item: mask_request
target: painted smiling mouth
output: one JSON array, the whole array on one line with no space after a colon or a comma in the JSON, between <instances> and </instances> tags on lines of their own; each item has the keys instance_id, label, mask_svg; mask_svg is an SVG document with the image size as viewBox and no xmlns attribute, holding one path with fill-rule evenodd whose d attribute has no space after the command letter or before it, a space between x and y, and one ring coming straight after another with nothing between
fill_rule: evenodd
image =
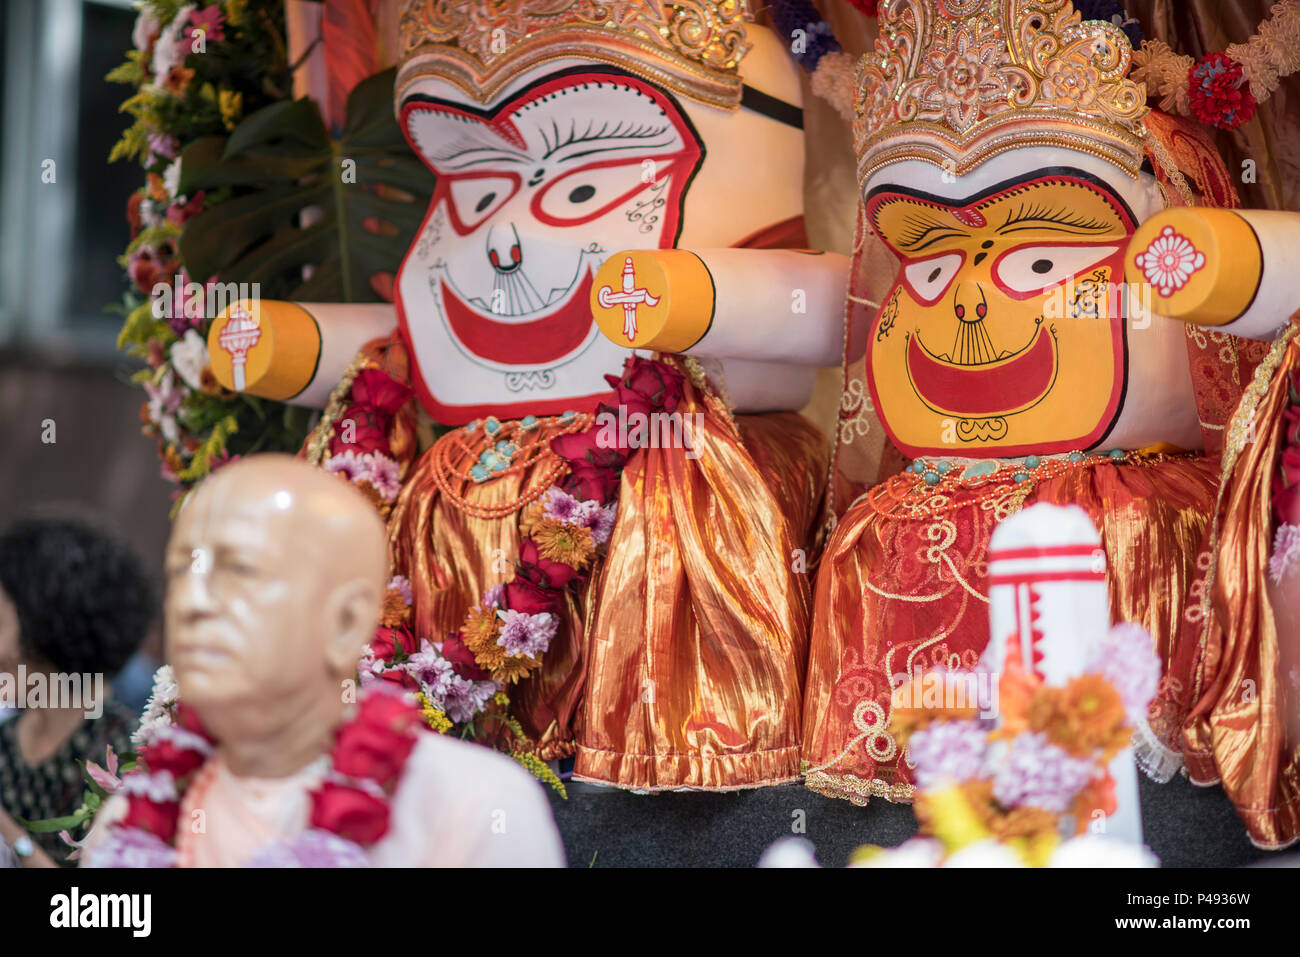
<instances>
[{"instance_id":1,"label":"painted smiling mouth","mask_svg":"<svg viewBox=\"0 0 1300 957\"><path fill-rule=\"evenodd\" d=\"M525 321L500 321L474 308L459 297L445 279L439 282L445 317L452 334L469 351L482 358L507 365L538 366L553 362L570 354L588 339L594 324L589 303L593 277L589 268L557 309L546 315Z\"/></svg>"},{"instance_id":2,"label":"painted smiling mouth","mask_svg":"<svg viewBox=\"0 0 1300 957\"><path fill-rule=\"evenodd\" d=\"M1039 402L1054 385L1058 363L1054 337L1039 320L1031 340L1017 352L989 361L958 363L947 357L933 354L921 342L918 334L909 335L906 360L909 379L915 392L929 408L939 413L971 418L1005 415L1023 410Z\"/></svg>"}]
</instances>

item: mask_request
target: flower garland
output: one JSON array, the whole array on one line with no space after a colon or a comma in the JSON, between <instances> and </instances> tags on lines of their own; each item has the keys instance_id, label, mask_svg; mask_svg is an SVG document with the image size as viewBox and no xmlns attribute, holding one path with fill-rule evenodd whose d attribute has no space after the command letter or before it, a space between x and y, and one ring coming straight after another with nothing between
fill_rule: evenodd
<instances>
[{"instance_id":1,"label":"flower garland","mask_svg":"<svg viewBox=\"0 0 1300 957\"><path fill-rule=\"evenodd\" d=\"M1007 656L997 687L998 724L977 716L992 710L993 701L972 702L968 689L986 687L970 673L947 671L916 677L897 691L907 706L894 708L890 730L907 746L917 784L916 810L923 835L937 839L947 855L987 841L997 843L1031 866L1044 866L1060 845L1063 816L1072 816L1076 833L1083 834L1096 813L1111 814L1115 809L1113 785L1107 766L1145 724L1147 710L1160 678L1160 663L1146 630L1134 625L1118 625L1095 648L1087 671L1062 686L1049 686L1022 665L1019 639L1009 638ZM969 702L969 708L928 707L928 701ZM942 681L941 693L926 685Z\"/></svg>"},{"instance_id":2,"label":"flower garland","mask_svg":"<svg viewBox=\"0 0 1300 957\"><path fill-rule=\"evenodd\" d=\"M1259 106L1279 87L1281 80L1300 69L1300 4L1295 0L1280 0L1271 9L1269 18L1259 25L1255 34L1247 43L1230 45L1225 51L1208 54L1199 61L1175 53L1164 41L1150 40L1134 53L1132 77L1145 84L1150 93L1162 97L1161 108L1194 118L1204 124L1223 130L1235 129L1253 118Z\"/></svg>"},{"instance_id":3,"label":"flower garland","mask_svg":"<svg viewBox=\"0 0 1300 957\"><path fill-rule=\"evenodd\" d=\"M422 728L418 709L397 694L362 693L354 715L337 730L326 778L311 793L310 827L291 842L276 844L257 853L244 867L366 867L366 851L390 831L390 803ZM127 815L111 826L103 841L85 853L84 867L170 867L177 866L176 833L182 797L213 753L215 741L182 703L158 704L168 714L165 722L156 717L147 733L135 767L123 775L116 790L127 798Z\"/></svg>"},{"instance_id":4,"label":"flower garland","mask_svg":"<svg viewBox=\"0 0 1300 957\"><path fill-rule=\"evenodd\" d=\"M1274 514L1278 524L1268 571L1270 580L1279 586L1285 577L1300 563L1300 368L1290 373L1288 382L1289 406L1283 412L1283 424L1282 449L1272 485L1272 499Z\"/></svg>"}]
</instances>

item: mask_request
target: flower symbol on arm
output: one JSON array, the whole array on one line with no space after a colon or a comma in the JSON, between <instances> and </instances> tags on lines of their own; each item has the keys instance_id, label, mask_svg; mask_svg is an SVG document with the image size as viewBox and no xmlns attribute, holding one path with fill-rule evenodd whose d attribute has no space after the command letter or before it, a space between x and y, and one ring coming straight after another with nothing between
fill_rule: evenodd
<instances>
[{"instance_id":1,"label":"flower symbol on arm","mask_svg":"<svg viewBox=\"0 0 1300 957\"><path fill-rule=\"evenodd\" d=\"M1178 233L1167 225L1146 250L1135 257L1135 263L1143 272L1147 281L1157 287L1162 297L1168 297L1175 291L1181 290L1195 273L1206 265L1205 253L1199 252L1188 238Z\"/></svg>"}]
</instances>

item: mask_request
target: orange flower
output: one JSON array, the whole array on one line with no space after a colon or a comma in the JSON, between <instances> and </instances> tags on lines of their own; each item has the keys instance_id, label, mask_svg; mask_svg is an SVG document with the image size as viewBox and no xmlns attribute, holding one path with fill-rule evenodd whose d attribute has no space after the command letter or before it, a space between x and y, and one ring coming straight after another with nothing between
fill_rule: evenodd
<instances>
[{"instance_id":1,"label":"orange flower","mask_svg":"<svg viewBox=\"0 0 1300 957\"><path fill-rule=\"evenodd\" d=\"M542 519L531 531L530 536L537 545L541 557L549 561L558 562L568 565L576 570L581 570L594 556L595 544L590 530L583 526L573 525L553 519Z\"/></svg>"},{"instance_id":2,"label":"orange flower","mask_svg":"<svg viewBox=\"0 0 1300 957\"><path fill-rule=\"evenodd\" d=\"M546 504L539 498L526 507L521 514L519 525L519 529L522 537L531 537L532 531L538 524L542 522Z\"/></svg>"},{"instance_id":3,"label":"orange flower","mask_svg":"<svg viewBox=\"0 0 1300 957\"><path fill-rule=\"evenodd\" d=\"M477 665L490 673L494 680L503 683L513 683L526 676L542 664L539 658L520 656L512 656L498 644L500 625L495 609L478 606L470 610L460 632L465 645L474 655Z\"/></svg>"},{"instance_id":4,"label":"orange flower","mask_svg":"<svg viewBox=\"0 0 1300 957\"><path fill-rule=\"evenodd\" d=\"M978 715L977 702L955 683L955 677L940 671L932 671L918 677L910 678L892 692L892 712L890 716L890 732L900 744L905 744L910 736L936 721L970 720ZM969 707L954 706L956 702L972 701Z\"/></svg>"},{"instance_id":5,"label":"orange flower","mask_svg":"<svg viewBox=\"0 0 1300 957\"><path fill-rule=\"evenodd\" d=\"M1073 679L1063 688L1040 688L1029 703L1026 714L1028 725L1031 730L1045 733L1050 741L1077 757L1090 757L1101 749L1103 760L1107 760L1128 744L1130 735L1122 700L1113 685L1100 674L1087 674Z\"/></svg>"},{"instance_id":6,"label":"orange flower","mask_svg":"<svg viewBox=\"0 0 1300 957\"><path fill-rule=\"evenodd\" d=\"M171 68L164 81L163 86L166 90L179 98L184 97L186 91L195 74L194 70L179 65Z\"/></svg>"},{"instance_id":7,"label":"orange flower","mask_svg":"<svg viewBox=\"0 0 1300 957\"><path fill-rule=\"evenodd\" d=\"M1095 778L1076 796L1072 811L1076 826L1076 834L1082 835L1086 832L1096 812L1100 811L1102 817L1112 815L1117 809L1114 778L1108 772Z\"/></svg>"},{"instance_id":8,"label":"orange flower","mask_svg":"<svg viewBox=\"0 0 1300 957\"><path fill-rule=\"evenodd\" d=\"M400 626L408 621L410 609L401 593L395 589L388 589L385 594L381 614L381 626L392 628Z\"/></svg>"}]
</instances>

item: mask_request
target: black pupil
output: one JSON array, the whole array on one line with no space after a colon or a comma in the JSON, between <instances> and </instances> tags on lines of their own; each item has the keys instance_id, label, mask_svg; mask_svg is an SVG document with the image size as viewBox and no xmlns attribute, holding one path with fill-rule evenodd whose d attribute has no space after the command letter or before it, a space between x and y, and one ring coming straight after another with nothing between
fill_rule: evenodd
<instances>
[{"instance_id":1,"label":"black pupil","mask_svg":"<svg viewBox=\"0 0 1300 957\"><path fill-rule=\"evenodd\" d=\"M579 203L587 201L594 196L595 188L590 185L585 185L574 188L568 196L569 201L573 203Z\"/></svg>"},{"instance_id":2,"label":"black pupil","mask_svg":"<svg viewBox=\"0 0 1300 957\"><path fill-rule=\"evenodd\" d=\"M480 213L486 210L495 198L495 192L490 192L480 199L475 208L475 212Z\"/></svg>"},{"instance_id":3,"label":"black pupil","mask_svg":"<svg viewBox=\"0 0 1300 957\"><path fill-rule=\"evenodd\" d=\"M1049 260L1041 259L1034 262L1031 267L1034 272L1041 275L1049 272L1053 267L1053 263Z\"/></svg>"},{"instance_id":4,"label":"black pupil","mask_svg":"<svg viewBox=\"0 0 1300 957\"><path fill-rule=\"evenodd\" d=\"M929 276L928 281L929 283L933 283L937 280L941 273L941 268L936 267Z\"/></svg>"}]
</instances>

